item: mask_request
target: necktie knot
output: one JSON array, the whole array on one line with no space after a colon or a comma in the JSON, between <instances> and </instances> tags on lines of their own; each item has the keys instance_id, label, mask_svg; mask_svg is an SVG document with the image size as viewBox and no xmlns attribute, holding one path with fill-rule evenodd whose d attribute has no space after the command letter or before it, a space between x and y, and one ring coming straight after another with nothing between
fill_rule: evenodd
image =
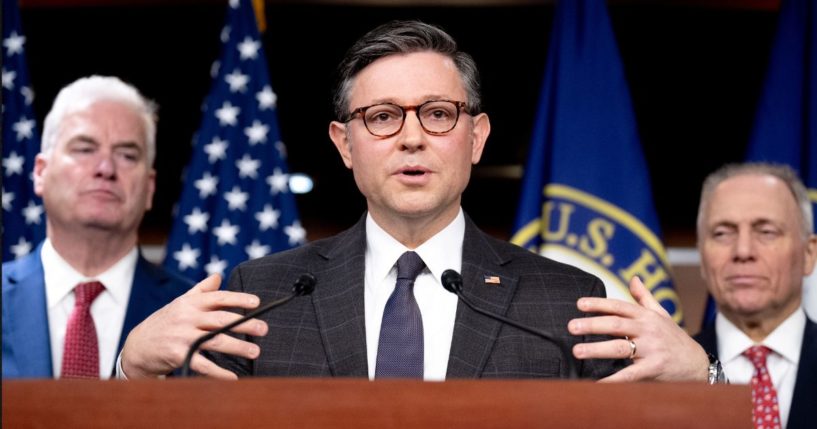
<instances>
[{"instance_id":1,"label":"necktie knot","mask_svg":"<svg viewBox=\"0 0 817 429\"><path fill-rule=\"evenodd\" d=\"M89 307L91 304L105 288L100 282L96 281L81 283L74 288L74 291L76 298L75 306Z\"/></svg>"},{"instance_id":2,"label":"necktie knot","mask_svg":"<svg viewBox=\"0 0 817 429\"><path fill-rule=\"evenodd\" d=\"M401 255L397 262L397 279L408 280L413 282L425 267L425 264L421 257L416 253L412 251L407 251Z\"/></svg>"},{"instance_id":3,"label":"necktie knot","mask_svg":"<svg viewBox=\"0 0 817 429\"><path fill-rule=\"evenodd\" d=\"M760 345L758 346L753 346L744 351L744 355L751 361L756 368L765 368L768 355L771 351L771 349L765 346Z\"/></svg>"}]
</instances>

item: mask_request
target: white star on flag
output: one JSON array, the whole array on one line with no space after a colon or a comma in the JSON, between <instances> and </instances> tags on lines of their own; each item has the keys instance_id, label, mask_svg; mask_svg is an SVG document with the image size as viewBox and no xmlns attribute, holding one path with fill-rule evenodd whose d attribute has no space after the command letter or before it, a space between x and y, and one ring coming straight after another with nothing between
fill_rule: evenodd
<instances>
[{"instance_id":1,"label":"white star on flag","mask_svg":"<svg viewBox=\"0 0 817 429\"><path fill-rule=\"evenodd\" d=\"M276 141L275 146L276 150L277 150L279 155L282 159L286 159L287 155L287 151L284 142L279 140L280 141Z\"/></svg>"},{"instance_id":2,"label":"white star on flag","mask_svg":"<svg viewBox=\"0 0 817 429\"><path fill-rule=\"evenodd\" d=\"M203 177L199 179L194 182L194 186L199 190L199 196L203 199L210 195L214 195L216 192L218 182L218 178L211 175L210 172L205 172Z\"/></svg>"},{"instance_id":3,"label":"white star on flag","mask_svg":"<svg viewBox=\"0 0 817 429\"><path fill-rule=\"evenodd\" d=\"M179 270L184 270L188 268L194 268L198 266L197 260L201 252L199 249L190 248L192 247L187 243L185 243L182 248L182 249L173 253L173 257L178 261Z\"/></svg>"},{"instance_id":4,"label":"white star on flag","mask_svg":"<svg viewBox=\"0 0 817 429\"><path fill-rule=\"evenodd\" d=\"M264 143L267 139L267 135L269 131L269 127L256 119L250 127L245 128L245 133L251 146L260 143Z\"/></svg>"},{"instance_id":5,"label":"white star on flag","mask_svg":"<svg viewBox=\"0 0 817 429\"><path fill-rule=\"evenodd\" d=\"M7 50L7 55L10 57L16 54L21 54L23 51L23 47L25 43L26 39L23 35L18 35L16 31L12 31L11 35L3 41L3 45Z\"/></svg>"},{"instance_id":6,"label":"white star on flag","mask_svg":"<svg viewBox=\"0 0 817 429\"><path fill-rule=\"evenodd\" d=\"M209 214L202 212L197 206L191 214L184 216L184 221L188 226L188 230L189 234L193 234L198 231L205 232L207 231L207 223L209 219Z\"/></svg>"},{"instance_id":7,"label":"white star on flag","mask_svg":"<svg viewBox=\"0 0 817 429\"><path fill-rule=\"evenodd\" d=\"M253 240L253 242L244 249L250 259L256 259L267 255L271 250L270 246L265 245L261 245L258 240Z\"/></svg>"},{"instance_id":8,"label":"white star on flag","mask_svg":"<svg viewBox=\"0 0 817 429\"><path fill-rule=\"evenodd\" d=\"M17 244L11 246L10 250L15 257L15 259L18 259L29 254L32 249L32 245L21 236Z\"/></svg>"},{"instance_id":9,"label":"white star on flag","mask_svg":"<svg viewBox=\"0 0 817 429\"><path fill-rule=\"evenodd\" d=\"M23 209L23 213L25 220L26 224L40 224L43 211L43 207L37 204L33 201L29 201L28 205Z\"/></svg>"},{"instance_id":10,"label":"white star on flag","mask_svg":"<svg viewBox=\"0 0 817 429\"><path fill-rule=\"evenodd\" d=\"M270 193L273 195L287 192L288 188L289 174L283 174L279 168L275 168L272 175L267 177L266 181L270 187Z\"/></svg>"},{"instance_id":11,"label":"white star on flag","mask_svg":"<svg viewBox=\"0 0 817 429\"><path fill-rule=\"evenodd\" d=\"M208 144L204 146L204 151L208 156L208 161L212 164L218 160L226 158L226 150L228 146L228 142L221 139L215 136L212 141Z\"/></svg>"},{"instance_id":12,"label":"white star on flag","mask_svg":"<svg viewBox=\"0 0 817 429\"><path fill-rule=\"evenodd\" d=\"M274 229L278 227L278 220L281 214L279 210L275 210L269 203L264 206L264 210L255 214L255 218L259 223L259 228L261 231L265 231L268 229Z\"/></svg>"},{"instance_id":13,"label":"white star on flag","mask_svg":"<svg viewBox=\"0 0 817 429\"><path fill-rule=\"evenodd\" d=\"M296 245L305 242L306 232L304 228L301 225L299 221L295 221L291 226L287 226L284 230L285 234L289 237L289 245Z\"/></svg>"},{"instance_id":14,"label":"white star on flag","mask_svg":"<svg viewBox=\"0 0 817 429\"><path fill-rule=\"evenodd\" d=\"M36 124L34 120L28 119L23 116L20 120L13 124L13 129L17 134L17 140L30 139L32 136L34 127Z\"/></svg>"},{"instance_id":15,"label":"white star on flag","mask_svg":"<svg viewBox=\"0 0 817 429\"><path fill-rule=\"evenodd\" d=\"M212 78L216 78L218 76L220 69L220 65L221 65L219 61L214 61L211 66L210 69L210 74Z\"/></svg>"},{"instance_id":16,"label":"white star on flag","mask_svg":"<svg viewBox=\"0 0 817 429\"><path fill-rule=\"evenodd\" d=\"M219 259L217 255L212 255L209 263L205 265L205 270L208 275L219 274L223 276L224 272L227 267L227 261Z\"/></svg>"},{"instance_id":17,"label":"white star on flag","mask_svg":"<svg viewBox=\"0 0 817 429\"><path fill-rule=\"evenodd\" d=\"M12 203L15 197L14 193L12 192L6 192L4 188L3 187L2 194L2 206L5 211L11 211L12 209Z\"/></svg>"},{"instance_id":18,"label":"white star on flag","mask_svg":"<svg viewBox=\"0 0 817 429\"><path fill-rule=\"evenodd\" d=\"M227 219L223 219L221 225L213 229L213 234L217 237L219 245L230 244L236 244L237 242L236 237L239 232L240 228L236 225L232 225Z\"/></svg>"},{"instance_id":19,"label":"white star on flag","mask_svg":"<svg viewBox=\"0 0 817 429\"><path fill-rule=\"evenodd\" d=\"M277 95L274 93L269 85L268 85L263 88L263 90L256 93L256 98L258 102L260 110L271 109L275 107L277 100Z\"/></svg>"},{"instance_id":20,"label":"white star on flag","mask_svg":"<svg viewBox=\"0 0 817 429\"><path fill-rule=\"evenodd\" d=\"M24 101L26 105L30 105L33 101L34 97L34 93L32 89L28 87L24 86L20 90L21 95L24 97Z\"/></svg>"},{"instance_id":21,"label":"white star on flag","mask_svg":"<svg viewBox=\"0 0 817 429\"><path fill-rule=\"evenodd\" d=\"M2 86L11 91L14 87L14 81L16 77L16 71L8 71L4 68L2 71Z\"/></svg>"},{"instance_id":22,"label":"white star on flag","mask_svg":"<svg viewBox=\"0 0 817 429\"><path fill-rule=\"evenodd\" d=\"M22 156L18 155L16 152L12 151L7 158L3 159L2 164L5 171L5 176L10 176L14 174L22 174L25 160Z\"/></svg>"},{"instance_id":23,"label":"white star on flag","mask_svg":"<svg viewBox=\"0 0 817 429\"><path fill-rule=\"evenodd\" d=\"M258 58L258 51L261 46L259 42L247 36L242 42L238 44L238 48L240 55L241 60L254 59Z\"/></svg>"},{"instance_id":24,"label":"white star on flag","mask_svg":"<svg viewBox=\"0 0 817 429\"><path fill-rule=\"evenodd\" d=\"M222 30L220 34L220 40L224 43L228 42L230 39L231 27L229 26L225 26Z\"/></svg>"},{"instance_id":25,"label":"white star on flag","mask_svg":"<svg viewBox=\"0 0 817 429\"><path fill-rule=\"evenodd\" d=\"M231 92L245 92L250 79L249 75L242 74L240 70L237 67L233 72L225 76L225 80L228 84Z\"/></svg>"},{"instance_id":26,"label":"white star on flag","mask_svg":"<svg viewBox=\"0 0 817 429\"><path fill-rule=\"evenodd\" d=\"M236 165L239 170L239 178L246 178L257 179L257 171L261 164L259 160L252 159L249 154L245 154L241 159L236 161Z\"/></svg>"},{"instance_id":27,"label":"white star on flag","mask_svg":"<svg viewBox=\"0 0 817 429\"><path fill-rule=\"evenodd\" d=\"M228 203L228 207L230 210L234 210L238 209L242 211L246 210L246 203L250 195L246 192L243 192L239 186L234 186L232 190L224 194L224 198Z\"/></svg>"},{"instance_id":28,"label":"white star on flag","mask_svg":"<svg viewBox=\"0 0 817 429\"><path fill-rule=\"evenodd\" d=\"M221 126L229 125L233 126L237 125L237 118L240 113L240 108L232 105L229 101L225 101L221 108L216 110L215 115L219 121Z\"/></svg>"}]
</instances>

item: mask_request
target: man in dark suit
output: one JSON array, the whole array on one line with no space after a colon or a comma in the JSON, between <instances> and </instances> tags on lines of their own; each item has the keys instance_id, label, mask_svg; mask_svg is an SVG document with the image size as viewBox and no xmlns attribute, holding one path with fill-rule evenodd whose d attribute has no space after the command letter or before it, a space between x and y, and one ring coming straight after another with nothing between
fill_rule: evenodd
<instances>
[{"instance_id":1,"label":"man in dark suit","mask_svg":"<svg viewBox=\"0 0 817 429\"><path fill-rule=\"evenodd\" d=\"M2 265L2 364L4 378L56 377L109 378L114 372L116 357L131 329L150 314L188 290L193 283L167 272L145 260L137 246L138 227L145 212L151 207L155 184L155 107L134 88L113 77L92 76L75 81L59 93L45 121L41 152L37 155L33 175L36 193L43 198L47 219L47 238L34 252L21 259Z\"/></svg>"},{"instance_id":2,"label":"man in dark suit","mask_svg":"<svg viewBox=\"0 0 817 429\"><path fill-rule=\"evenodd\" d=\"M817 258L817 237L813 233L813 214L806 189L793 170L785 166L759 163L726 166L711 174L704 182L698 217L698 245L702 260L702 274L718 308L717 320L695 337L706 350L721 359L727 378L733 383L750 383L763 394L753 394L756 427L779 427L798 428L815 427L817 397L817 324L808 319L801 306L803 278L813 271ZM772 405L766 406L761 403L766 396Z\"/></svg>"},{"instance_id":3,"label":"man in dark suit","mask_svg":"<svg viewBox=\"0 0 817 429\"><path fill-rule=\"evenodd\" d=\"M294 281L304 272L315 274L318 285L310 298L298 298L285 306L237 328L238 337L221 336L203 345L210 359L197 353L190 366L200 374L225 378L249 375L307 376L414 377L432 380L460 377L567 377L567 357L554 344L505 325L459 305L457 297L443 290L440 278L444 270L453 269L463 274L463 293L483 308L551 333L573 350L580 376L621 380L654 378L706 380L707 355L667 315L637 280L632 287L639 304L606 302L603 284L592 275L534 254L481 232L461 210L461 195L467 185L472 165L479 161L490 130L489 118L480 108L479 80L473 58L457 49L456 42L441 29L417 21L386 23L365 35L350 49L339 68L340 77L334 100L337 119L329 125L329 135L367 202L368 211L354 227L338 235L289 251L242 264L231 275L229 291L215 291L219 279L209 278L135 328L122 351L122 371L129 378L163 375L180 366L188 347L198 336L235 320L237 316L220 310L227 307L251 308L290 293ZM683 364L662 367L660 349L672 356L684 356ZM639 327L649 321L667 347L656 347L653 334ZM612 376L624 357L636 363ZM608 317L586 318L588 312L606 313ZM605 334L625 335L629 338L597 337Z\"/></svg>"}]
</instances>

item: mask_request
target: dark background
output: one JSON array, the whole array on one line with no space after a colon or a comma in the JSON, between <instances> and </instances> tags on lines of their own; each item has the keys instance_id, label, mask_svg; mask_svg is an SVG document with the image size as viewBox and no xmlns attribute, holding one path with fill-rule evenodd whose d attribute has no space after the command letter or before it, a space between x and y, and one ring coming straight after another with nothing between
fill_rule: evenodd
<instances>
[{"instance_id":1,"label":"dark background","mask_svg":"<svg viewBox=\"0 0 817 429\"><path fill-rule=\"evenodd\" d=\"M417 18L444 26L476 60L482 72L484 109L491 117L493 130L482 160L464 197L463 207L483 228L501 238L509 238L519 196L520 176L500 172L524 164L541 82L554 8L551 3L429 7L344 5L340 2L302 4L267 2L264 42L273 88L278 95L278 114L291 172L304 172L315 178L315 191L297 198L300 214L310 240L331 234L355 222L366 206L327 136L328 122L333 119L330 101L335 66L354 40L376 25L391 19ZM613 2L608 8L628 79L663 233L670 247L694 244L694 225L700 183L706 174L725 162L742 160L762 83L777 18L774 2L722 1L714 6L695 1L668 2ZM225 3L153 2L119 5L112 1L78 5L67 2L22 1L21 12L39 127L58 89L82 75L114 74L132 83L160 105L157 166L159 174L155 208L144 220L144 241L162 244L172 222L171 209L181 191L181 172L189 157L191 140L201 120L200 107L210 85L209 67L219 54L219 34L225 18Z\"/></svg>"}]
</instances>

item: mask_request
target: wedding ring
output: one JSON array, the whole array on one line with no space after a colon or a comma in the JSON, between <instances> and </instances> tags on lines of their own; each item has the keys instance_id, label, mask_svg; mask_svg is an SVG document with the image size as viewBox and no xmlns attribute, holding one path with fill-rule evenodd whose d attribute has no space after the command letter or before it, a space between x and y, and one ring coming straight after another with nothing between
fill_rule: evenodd
<instances>
[{"instance_id":1,"label":"wedding ring","mask_svg":"<svg viewBox=\"0 0 817 429\"><path fill-rule=\"evenodd\" d=\"M634 359L635 355L636 355L637 349L636 343L627 336L625 336L625 341L626 339L629 343L631 350L629 357L630 360Z\"/></svg>"}]
</instances>

